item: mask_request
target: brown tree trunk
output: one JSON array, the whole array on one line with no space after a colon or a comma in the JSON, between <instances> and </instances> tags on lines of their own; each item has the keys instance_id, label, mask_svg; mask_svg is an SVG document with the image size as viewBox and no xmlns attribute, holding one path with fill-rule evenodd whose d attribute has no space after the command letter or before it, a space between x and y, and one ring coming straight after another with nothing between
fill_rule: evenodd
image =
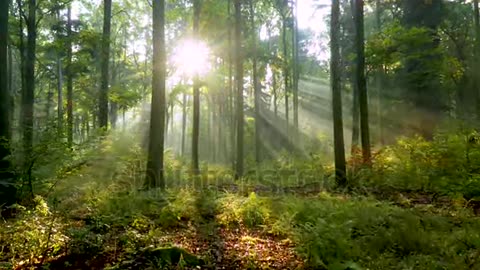
<instances>
[{"instance_id":1,"label":"brown tree trunk","mask_svg":"<svg viewBox=\"0 0 480 270\"><path fill-rule=\"evenodd\" d=\"M106 130L108 127L108 102L109 80L109 66L110 44L111 22L111 12L112 0L104 0L104 11L103 28L102 43L101 66L101 85L99 101L99 127Z\"/></svg>"},{"instance_id":2,"label":"brown tree trunk","mask_svg":"<svg viewBox=\"0 0 480 270\"><path fill-rule=\"evenodd\" d=\"M149 144L145 185L148 187L156 187L165 188L164 169L164 139L165 121L166 99L165 93L166 87L166 59L165 36L165 0L153 0L153 63L151 114Z\"/></svg>"},{"instance_id":3,"label":"brown tree trunk","mask_svg":"<svg viewBox=\"0 0 480 270\"><path fill-rule=\"evenodd\" d=\"M200 124L200 85L199 81L198 74L195 74L193 85L193 120L192 143L192 166L193 174L197 176L200 172L199 165L199 146ZM200 9L200 0L193 0L194 6L194 15L193 32L196 38L198 38L199 31Z\"/></svg>"},{"instance_id":4,"label":"brown tree trunk","mask_svg":"<svg viewBox=\"0 0 480 270\"><path fill-rule=\"evenodd\" d=\"M360 126L362 150L363 159L364 163L369 164L371 159L370 138L368 114L368 98L365 74L365 60L364 17L364 0L356 0L355 9L355 32L356 54L355 83L357 86L359 98L360 118Z\"/></svg>"},{"instance_id":5,"label":"brown tree trunk","mask_svg":"<svg viewBox=\"0 0 480 270\"><path fill-rule=\"evenodd\" d=\"M340 32L340 24L339 20L340 16L340 9L339 0L332 0L331 13L331 27L330 31L331 43L330 42L331 49L330 70L332 93L333 119L334 133L335 170L336 183L340 186L344 186L347 184L346 175L346 167L344 143L343 126L342 106L340 66L339 64L340 56L339 44L340 40L339 34Z\"/></svg>"},{"instance_id":6,"label":"brown tree trunk","mask_svg":"<svg viewBox=\"0 0 480 270\"><path fill-rule=\"evenodd\" d=\"M234 0L235 12L235 74L235 80L237 88L236 106L237 116L237 136L236 163L235 178L238 179L243 177L244 163L243 164L244 131L244 127L243 88L243 78L244 74L243 65L242 28L242 21L241 0Z\"/></svg>"},{"instance_id":7,"label":"brown tree trunk","mask_svg":"<svg viewBox=\"0 0 480 270\"><path fill-rule=\"evenodd\" d=\"M71 8L69 5L68 9L67 28L68 41L67 48L67 73L66 71L67 79L67 139L69 147L72 147L73 141L73 83L72 60L72 27L71 12Z\"/></svg>"},{"instance_id":8,"label":"brown tree trunk","mask_svg":"<svg viewBox=\"0 0 480 270\"><path fill-rule=\"evenodd\" d=\"M261 161L262 146L261 137L261 121L262 119L260 113L260 91L258 76L258 71L257 48L257 30L255 22L255 12L254 7L253 0L250 0L249 3L250 7L251 21L252 32L253 52L253 61L252 59L253 65L252 67L253 71L253 77L254 99L255 121L255 160L258 165Z\"/></svg>"}]
</instances>

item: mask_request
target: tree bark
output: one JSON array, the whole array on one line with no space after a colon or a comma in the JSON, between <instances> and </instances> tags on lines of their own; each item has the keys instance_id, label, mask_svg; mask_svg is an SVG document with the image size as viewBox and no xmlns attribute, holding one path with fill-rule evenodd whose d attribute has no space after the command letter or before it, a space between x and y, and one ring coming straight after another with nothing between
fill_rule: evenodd
<instances>
[{"instance_id":1,"label":"tree bark","mask_svg":"<svg viewBox=\"0 0 480 270\"><path fill-rule=\"evenodd\" d=\"M192 170L194 175L198 175L200 173L199 164L199 146L200 124L200 84L198 74L195 74L193 82L193 120L192 143ZM199 31L200 9L200 0L193 0L194 6L194 10L193 31L195 38L198 38Z\"/></svg>"},{"instance_id":2,"label":"tree bark","mask_svg":"<svg viewBox=\"0 0 480 270\"><path fill-rule=\"evenodd\" d=\"M243 90L243 78L244 74L243 65L243 58L242 35L242 27L241 0L234 0L235 18L235 74L235 80L237 88L236 106L237 116L237 136L236 163L235 178L240 179L243 175L244 165L243 161L244 127Z\"/></svg>"},{"instance_id":3,"label":"tree bark","mask_svg":"<svg viewBox=\"0 0 480 270\"><path fill-rule=\"evenodd\" d=\"M289 138L289 83L289 74L288 57L287 36L287 17L285 13L284 15L282 10L282 37L283 51L284 61L283 66L284 64L283 71L284 80L285 106L286 130L287 137Z\"/></svg>"},{"instance_id":4,"label":"tree bark","mask_svg":"<svg viewBox=\"0 0 480 270\"><path fill-rule=\"evenodd\" d=\"M365 67L364 22L364 0L356 0L355 9L355 32L356 54L355 83L357 86L359 98L360 118L360 128L363 160L365 164L369 164L371 159L370 138L368 114L368 98L365 74Z\"/></svg>"},{"instance_id":5,"label":"tree bark","mask_svg":"<svg viewBox=\"0 0 480 270\"><path fill-rule=\"evenodd\" d=\"M186 93L183 93L182 112L182 133L181 150L181 154L183 158L185 155L185 147L186 129L187 111L187 97Z\"/></svg>"},{"instance_id":6,"label":"tree bark","mask_svg":"<svg viewBox=\"0 0 480 270\"><path fill-rule=\"evenodd\" d=\"M37 33L36 22L36 0L28 0L28 17L26 22L27 30L27 42L25 64L25 87L23 90L22 100L23 118L23 139L25 155L27 161L26 166L28 166L33 145L33 123L34 103L35 81L35 70L36 48L36 37Z\"/></svg>"},{"instance_id":7,"label":"tree bark","mask_svg":"<svg viewBox=\"0 0 480 270\"><path fill-rule=\"evenodd\" d=\"M70 148L73 144L73 83L72 60L72 25L71 12L71 8L69 5L67 13L68 18L67 19L67 34L68 38L67 49L67 68L66 72L67 78L67 141Z\"/></svg>"},{"instance_id":8,"label":"tree bark","mask_svg":"<svg viewBox=\"0 0 480 270\"><path fill-rule=\"evenodd\" d=\"M480 67L479 59L480 61L480 17L479 0L474 0L474 12L475 34L475 69L473 70L478 71ZM476 112L477 120L480 120L480 79L478 75L474 77L475 83L475 87L474 92L475 90L476 104Z\"/></svg>"},{"instance_id":9,"label":"tree bark","mask_svg":"<svg viewBox=\"0 0 480 270\"><path fill-rule=\"evenodd\" d=\"M261 161L262 146L261 137L261 123L262 119L260 113L260 90L258 77L257 40L257 31L255 21L255 12L254 7L253 0L250 0L249 3L250 7L251 21L252 32L253 54L252 64L253 74L254 101L255 119L255 160L258 165Z\"/></svg>"},{"instance_id":10,"label":"tree bark","mask_svg":"<svg viewBox=\"0 0 480 270\"><path fill-rule=\"evenodd\" d=\"M292 8L294 11L292 12L293 16L292 42L293 48L293 64L292 62L293 70L293 77L292 75L293 83L293 97L294 117L295 137L297 137L299 130L299 117L298 112L299 106L298 93L299 71L299 43L298 38L299 40L298 33L298 0L293 0L294 2Z\"/></svg>"},{"instance_id":11,"label":"tree bark","mask_svg":"<svg viewBox=\"0 0 480 270\"><path fill-rule=\"evenodd\" d=\"M4 104L10 102L8 84L8 61L7 57L8 43L8 28L9 6L9 1L0 1L0 181L8 185L0 185L0 205L10 205L14 203L16 190L13 184L13 175L10 170L10 163L8 159L6 159L10 154L10 148L8 144L10 137L10 127L9 104Z\"/></svg>"},{"instance_id":12,"label":"tree bark","mask_svg":"<svg viewBox=\"0 0 480 270\"><path fill-rule=\"evenodd\" d=\"M346 175L346 167L343 128L342 103L340 73L340 64L339 66L340 54L339 45L340 39L339 35L340 29L339 16L340 18L340 9L339 0L332 0L331 13L331 27L330 31L331 41L330 45L331 49L330 70L332 94L333 117L334 139L335 165L335 173L336 181L339 186L344 186L347 184Z\"/></svg>"},{"instance_id":13,"label":"tree bark","mask_svg":"<svg viewBox=\"0 0 480 270\"><path fill-rule=\"evenodd\" d=\"M153 67L151 113L149 144L146 175L145 185L148 187L156 187L165 188L164 169L164 137L165 123L166 101L165 91L166 89L166 59L165 36L165 0L152 0L153 10Z\"/></svg>"},{"instance_id":14,"label":"tree bark","mask_svg":"<svg viewBox=\"0 0 480 270\"><path fill-rule=\"evenodd\" d=\"M108 102L109 80L109 65L110 45L111 23L111 12L112 0L104 0L104 11L103 28L102 43L101 66L101 85L99 101L99 127L104 129L108 129Z\"/></svg>"}]
</instances>

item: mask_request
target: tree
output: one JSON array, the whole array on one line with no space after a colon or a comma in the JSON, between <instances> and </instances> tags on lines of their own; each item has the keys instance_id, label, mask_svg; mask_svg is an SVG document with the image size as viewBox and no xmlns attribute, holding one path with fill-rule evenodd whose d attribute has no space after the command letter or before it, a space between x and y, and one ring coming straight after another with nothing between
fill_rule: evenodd
<instances>
[{"instance_id":1,"label":"tree","mask_svg":"<svg viewBox=\"0 0 480 270\"><path fill-rule=\"evenodd\" d=\"M292 12L293 16L293 31L292 35L293 53L293 77L292 75L293 83L293 96L294 118L295 136L297 136L299 132L299 118L298 111L299 105L298 94L299 74L300 76L299 67L299 40L298 31L299 33L298 26L298 0L293 0L292 8L294 11Z\"/></svg>"},{"instance_id":2,"label":"tree","mask_svg":"<svg viewBox=\"0 0 480 270\"><path fill-rule=\"evenodd\" d=\"M61 55L60 50L57 50L56 57L56 61L57 83L57 123L58 135L61 136L63 132L63 71ZM60 10L61 9L57 10L57 23L59 24L61 23ZM56 36L57 40L60 40L60 32L57 28L57 34Z\"/></svg>"},{"instance_id":3,"label":"tree","mask_svg":"<svg viewBox=\"0 0 480 270\"><path fill-rule=\"evenodd\" d=\"M193 117L192 152L192 168L195 175L199 175L199 146L200 124L200 84L198 74L195 74L193 81ZM194 8L193 33L194 37L198 38L199 29L200 13L200 0L193 0Z\"/></svg>"},{"instance_id":4,"label":"tree","mask_svg":"<svg viewBox=\"0 0 480 270\"><path fill-rule=\"evenodd\" d=\"M249 1L250 8L252 35L253 58L252 60L253 64L252 65L254 96L255 123L255 160L257 164L261 162L261 153L262 149L261 136L261 123L262 119L260 113L261 112L260 107L261 101L260 92L260 88L258 76L257 36L257 30L255 22L255 12L253 0Z\"/></svg>"},{"instance_id":5,"label":"tree","mask_svg":"<svg viewBox=\"0 0 480 270\"><path fill-rule=\"evenodd\" d=\"M339 0L332 0L330 30L330 44L331 48L330 71L332 95L333 117L334 139L335 170L336 183L340 186L344 186L347 184L346 179L346 167L344 143L343 130L342 101L341 91L340 74L339 70L340 66L339 62L340 58L339 42L340 40L339 36L340 30L339 20L340 14L340 7Z\"/></svg>"},{"instance_id":6,"label":"tree","mask_svg":"<svg viewBox=\"0 0 480 270\"><path fill-rule=\"evenodd\" d=\"M104 8L103 29L102 42L101 65L101 85L99 101L99 124L100 128L106 129L108 126L108 102L109 80L109 66L110 44L111 20L111 16L112 0L104 0Z\"/></svg>"},{"instance_id":7,"label":"tree","mask_svg":"<svg viewBox=\"0 0 480 270\"><path fill-rule=\"evenodd\" d=\"M360 115L360 128L363 159L365 163L369 163L371 158L368 112L368 101L367 88L365 74L365 56L364 33L364 4L363 0L356 0L354 17L355 21L355 39L356 57L355 78L356 90L358 91Z\"/></svg>"},{"instance_id":8,"label":"tree","mask_svg":"<svg viewBox=\"0 0 480 270\"><path fill-rule=\"evenodd\" d=\"M73 83L72 60L72 25L71 12L71 8L69 5L67 13L67 37L68 41L67 44L67 80L67 139L69 147L71 147L73 143Z\"/></svg>"},{"instance_id":9,"label":"tree","mask_svg":"<svg viewBox=\"0 0 480 270\"><path fill-rule=\"evenodd\" d=\"M151 113L147 167L145 185L148 187L156 187L165 188L164 169L164 135L165 127L166 97L165 93L166 85L166 59L165 36L165 0L153 0L152 4L153 12L153 67Z\"/></svg>"},{"instance_id":10,"label":"tree","mask_svg":"<svg viewBox=\"0 0 480 270\"><path fill-rule=\"evenodd\" d=\"M475 66L474 71L478 71L480 67L479 59L480 61L480 17L479 0L474 0L474 18L475 40ZM475 89L474 89L476 96L475 94L476 102L476 110L477 120L480 120L480 79L478 75L474 77L475 83Z\"/></svg>"},{"instance_id":11,"label":"tree","mask_svg":"<svg viewBox=\"0 0 480 270\"><path fill-rule=\"evenodd\" d=\"M242 26L242 19L241 0L234 0L235 24L235 33L234 38L235 42L235 79L237 95L236 98L236 115L237 129L236 162L235 178L238 179L242 177L244 168L243 164L244 136L244 107L243 86L243 78L244 74L243 65Z\"/></svg>"},{"instance_id":12,"label":"tree","mask_svg":"<svg viewBox=\"0 0 480 270\"><path fill-rule=\"evenodd\" d=\"M36 49L37 24L36 15L36 11L37 7L36 0L28 0L28 17L26 18L27 34L27 38L26 55L24 65L24 89L22 89L23 131L23 137L25 160L25 170L30 166L31 158L33 143L34 100L35 86L35 71Z\"/></svg>"},{"instance_id":13,"label":"tree","mask_svg":"<svg viewBox=\"0 0 480 270\"><path fill-rule=\"evenodd\" d=\"M7 55L8 45L8 35L9 1L0 1L0 183L2 187L0 189L0 206L13 204L15 200L15 189L13 185L13 175L10 171L10 163L8 159L10 152L8 143L10 139L10 127L11 129L9 110L10 104L8 104L10 100L10 95L8 87L8 78L7 80L8 73L7 69L8 63Z\"/></svg>"}]
</instances>

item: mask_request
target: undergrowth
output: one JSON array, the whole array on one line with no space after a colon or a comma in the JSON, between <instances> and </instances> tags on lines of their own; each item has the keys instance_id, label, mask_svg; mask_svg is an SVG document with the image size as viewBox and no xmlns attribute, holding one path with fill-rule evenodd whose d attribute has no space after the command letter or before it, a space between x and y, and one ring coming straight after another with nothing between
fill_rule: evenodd
<instances>
[{"instance_id":1,"label":"undergrowth","mask_svg":"<svg viewBox=\"0 0 480 270\"><path fill-rule=\"evenodd\" d=\"M335 189L332 183L332 168L328 165L317 165L319 158L314 156L302 161L283 156L271 163L263 165L271 174L259 178L260 169L237 182L229 176L230 170L220 166L210 166L201 177L194 179L187 170L180 170L186 164L171 155L167 156L167 179L178 184L168 186L166 191L143 189L144 153L142 148L126 143L131 137L115 137L94 143L100 153L87 152L57 171L57 175L37 186L36 195L33 208L15 205L16 218L3 221L0 230L0 268L33 268L48 267L55 269L93 268L98 263L102 268L126 269L126 265L148 269L162 269L167 261L171 268L188 269L190 265L181 259L195 253L202 259L191 259L213 268L215 259L211 253L189 248L188 252L181 250L177 259L160 258L163 262L153 263L157 258L146 258L147 254L169 254L179 245L171 236L190 232L203 240L219 236L219 230L234 233L246 231L252 234L240 236L256 245L259 233L282 242L292 242L305 267L318 269L480 269L480 221L467 203L480 196L478 190L480 148L475 140L476 134L439 133L431 142L418 138L402 139L397 144L378 151L374 156L371 169L360 166L353 176L349 192ZM400 204L391 197L377 195L393 193L437 194L449 197L448 204L439 205L434 202ZM256 257L247 263L252 268L256 268ZM81 158L88 159L88 165L81 162ZM350 166L357 161L353 155ZM312 182L316 187L310 190Z\"/></svg>"}]
</instances>

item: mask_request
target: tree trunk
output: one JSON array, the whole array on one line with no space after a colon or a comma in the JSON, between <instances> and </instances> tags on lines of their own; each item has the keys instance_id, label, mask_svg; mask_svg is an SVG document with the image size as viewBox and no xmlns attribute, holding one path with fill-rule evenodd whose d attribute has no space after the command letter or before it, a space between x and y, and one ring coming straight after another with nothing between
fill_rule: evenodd
<instances>
[{"instance_id":1,"label":"tree trunk","mask_svg":"<svg viewBox=\"0 0 480 270\"><path fill-rule=\"evenodd\" d=\"M274 113L275 117L278 117L278 103L277 90L278 92L277 85L276 74L275 70L272 70L272 83L273 95L273 99Z\"/></svg>"},{"instance_id":2,"label":"tree trunk","mask_svg":"<svg viewBox=\"0 0 480 270\"><path fill-rule=\"evenodd\" d=\"M99 127L106 130L108 127L108 102L109 80L109 66L110 44L111 20L111 12L112 0L104 0L104 15L103 28L102 43L101 66L101 85L99 103Z\"/></svg>"},{"instance_id":3,"label":"tree trunk","mask_svg":"<svg viewBox=\"0 0 480 270\"><path fill-rule=\"evenodd\" d=\"M352 137L351 152L353 155L358 148L360 139L360 119L359 100L359 96L358 87L356 83L353 83L353 98L352 103L353 101L352 112Z\"/></svg>"},{"instance_id":4,"label":"tree trunk","mask_svg":"<svg viewBox=\"0 0 480 270\"><path fill-rule=\"evenodd\" d=\"M344 186L347 184L346 177L346 167L344 143L343 130L342 102L339 59L340 61L340 54L339 45L340 39L339 35L340 31L340 24L339 20L340 14L340 9L339 0L332 0L331 13L331 27L330 31L331 41L330 45L331 49L330 70L332 93L333 118L334 134L335 169L336 182L340 186Z\"/></svg>"},{"instance_id":5,"label":"tree trunk","mask_svg":"<svg viewBox=\"0 0 480 270\"><path fill-rule=\"evenodd\" d=\"M200 124L200 85L199 81L198 74L195 74L193 82L193 121L192 144L192 166L193 174L197 176L200 172L199 167L199 146ZM198 38L199 31L200 9L200 0L193 0L194 4L194 9L193 32L195 37Z\"/></svg>"},{"instance_id":6,"label":"tree trunk","mask_svg":"<svg viewBox=\"0 0 480 270\"><path fill-rule=\"evenodd\" d=\"M185 93L183 93L183 99L182 106L183 104L182 111L182 133L181 150L181 154L183 158L185 155L185 147L186 129L187 111L187 94Z\"/></svg>"},{"instance_id":7,"label":"tree trunk","mask_svg":"<svg viewBox=\"0 0 480 270\"><path fill-rule=\"evenodd\" d=\"M253 72L253 78L254 98L255 120L255 160L258 165L261 161L261 153L262 149L261 134L261 126L260 103L260 90L258 76L258 71L257 48L257 31L255 23L255 12L254 7L253 0L248 1L250 5L251 23L252 30L253 56L253 68L252 66Z\"/></svg>"},{"instance_id":8,"label":"tree trunk","mask_svg":"<svg viewBox=\"0 0 480 270\"><path fill-rule=\"evenodd\" d=\"M285 108L286 128L286 134L288 139L289 137L289 83L289 72L288 59L287 34L287 19L286 14L282 14L282 40L283 48L284 64L283 62L284 67L283 72L284 80L285 104Z\"/></svg>"},{"instance_id":9,"label":"tree trunk","mask_svg":"<svg viewBox=\"0 0 480 270\"><path fill-rule=\"evenodd\" d=\"M293 55L293 64L292 62L293 70L293 98L294 116L295 138L298 134L299 130L298 102L298 91L299 71L299 67L298 65L299 61L299 57L298 24L298 0L294 0L293 9L295 10L291 13L293 14L293 29L292 33Z\"/></svg>"},{"instance_id":10,"label":"tree trunk","mask_svg":"<svg viewBox=\"0 0 480 270\"><path fill-rule=\"evenodd\" d=\"M243 79L244 73L243 66L242 27L241 0L234 0L235 12L235 70L236 74L235 78L237 89L236 107L237 113L237 134L236 165L235 178L240 179L243 175L244 165L243 161L244 133L244 128L243 89Z\"/></svg>"},{"instance_id":11,"label":"tree trunk","mask_svg":"<svg viewBox=\"0 0 480 270\"><path fill-rule=\"evenodd\" d=\"M479 59L480 61L480 17L479 0L474 0L474 11L475 33L475 69L473 70L478 71L480 67ZM476 104L476 110L477 120L480 120L480 79L479 75L474 77L475 83L475 87L474 92L475 90Z\"/></svg>"},{"instance_id":12,"label":"tree trunk","mask_svg":"<svg viewBox=\"0 0 480 270\"><path fill-rule=\"evenodd\" d=\"M26 23L27 27L27 42L25 64L25 89L23 90L22 101L23 115L24 149L26 157L26 166L28 166L33 145L33 122L34 104L35 82L35 70L36 48L36 36L37 32L36 25L36 0L29 0L28 11L28 18Z\"/></svg>"},{"instance_id":13,"label":"tree trunk","mask_svg":"<svg viewBox=\"0 0 480 270\"><path fill-rule=\"evenodd\" d=\"M16 190L13 184L13 175L10 171L10 163L8 159L6 159L10 154L8 142L9 142L10 126L9 105L10 95L8 87L8 73L7 69L8 63L7 57L8 43L8 28L9 6L9 1L0 1L0 181L7 184L0 187L0 207L13 204L15 201L15 196Z\"/></svg>"},{"instance_id":14,"label":"tree trunk","mask_svg":"<svg viewBox=\"0 0 480 270\"><path fill-rule=\"evenodd\" d=\"M57 74L57 124L58 134L60 137L63 133L63 73L62 62L60 58L60 54L61 53L57 52L57 70L56 68Z\"/></svg>"},{"instance_id":15,"label":"tree trunk","mask_svg":"<svg viewBox=\"0 0 480 270\"><path fill-rule=\"evenodd\" d=\"M153 63L151 114L149 145L147 164L145 185L148 187L156 187L165 188L164 169L164 139L165 121L166 99L165 93L166 87L166 59L165 36L165 0L153 0Z\"/></svg>"},{"instance_id":16,"label":"tree trunk","mask_svg":"<svg viewBox=\"0 0 480 270\"><path fill-rule=\"evenodd\" d=\"M236 119L234 111L235 109L235 94L233 80L233 72L234 64L233 53L232 30L233 26L232 22L231 1L233 0L228 0L227 13L228 11L228 61L229 65L228 69L229 79L228 77L229 97L229 107L228 107L230 119L230 135L231 155L230 160L231 158L232 167L235 171L236 148L235 144L236 142L235 137L236 139Z\"/></svg>"},{"instance_id":17,"label":"tree trunk","mask_svg":"<svg viewBox=\"0 0 480 270\"><path fill-rule=\"evenodd\" d=\"M364 0L356 0L355 9L355 25L356 33L355 37L356 49L357 58L356 56L355 81L358 89L360 114L360 127L363 159L364 163L369 164L371 159L370 138L368 114L368 98L365 74L365 55L364 22Z\"/></svg>"},{"instance_id":18,"label":"tree trunk","mask_svg":"<svg viewBox=\"0 0 480 270\"><path fill-rule=\"evenodd\" d=\"M67 13L68 18L67 19L67 33L68 37L67 52L67 73L66 71L67 79L67 135L67 139L69 147L72 147L73 143L73 82L72 61L72 27L71 12L71 8L69 5Z\"/></svg>"},{"instance_id":19,"label":"tree trunk","mask_svg":"<svg viewBox=\"0 0 480 270\"><path fill-rule=\"evenodd\" d=\"M384 86L383 83L384 73L383 66L377 71L377 75L375 79L376 83L377 93L377 121L379 136L379 141L382 146L384 143L383 120L382 111L382 91ZM376 18L376 29L379 34L381 31L381 18L382 12L380 0L376 0L376 10L375 14Z\"/></svg>"}]
</instances>

